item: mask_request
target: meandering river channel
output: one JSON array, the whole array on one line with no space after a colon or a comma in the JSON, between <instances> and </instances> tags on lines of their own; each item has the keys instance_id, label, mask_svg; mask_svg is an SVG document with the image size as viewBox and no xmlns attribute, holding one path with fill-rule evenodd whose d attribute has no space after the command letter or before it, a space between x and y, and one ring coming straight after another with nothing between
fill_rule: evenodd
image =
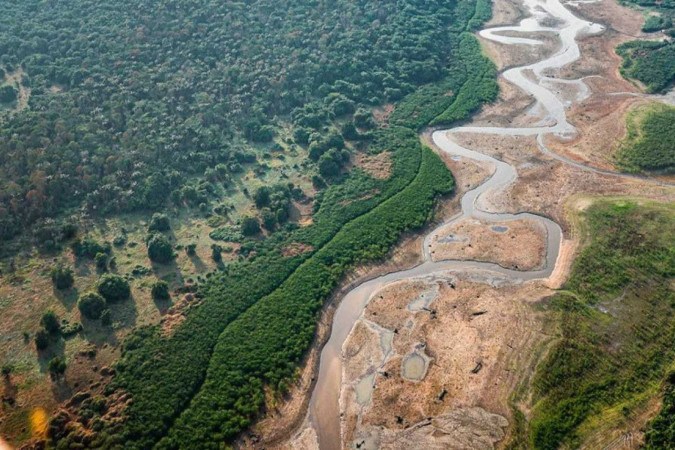
<instances>
[{"instance_id":1,"label":"meandering river channel","mask_svg":"<svg viewBox=\"0 0 675 450\"><path fill-rule=\"evenodd\" d=\"M501 222L526 219L539 221L547 230L546 260L542 269L534 271L520 271L510 270L493 263L470 261L431 261L430 243L438 228L431 231L425 238L423 246L423 263L411 269L388 274L363 283L343 297L335 313L330 336L321 353L318 377L309 403L309 418L317 433L320 449L325 450L342 448L339 401L342 371L341 356L343 344L373 294L389 283L447 271L491 273L518 282L549 277L555 268L563 233L558 224L544 217L528 213L513 214L484 211L477 206L479 197L487 192L495 192L505 189L517 179L515 167L485 154L461 146L452 139L453 133L477 133L510 136L536 136L541 151L556 159L579 168L604 173L609 172L584 166L554 153L545 147L543 137L549 133L564 137L573 137L577 131L567 120L566 111L573 103L583 101L591 93L582 80L563 80L551 77L551 73L577 60L580 55L577 37L604 31L602 26L578 18L558 0L524 0L524 6L530 14L517 25L492 28L479 32L483 38L509 45L539 46L544 43L530 37L533 33L552 33L560 40L560 48L554 54L534 63L506 70L501 76L536 99L535 107L544 112L543 118L533 126L518 128L464 126L433 132L432 139L438 149L453 156L489 163L494 169L490 177L479 186L465 193L461 199L461 212L440 226L470 217L486 222ZM575 94L570 101L569 93Z\"/></svg>"}]
</instances>

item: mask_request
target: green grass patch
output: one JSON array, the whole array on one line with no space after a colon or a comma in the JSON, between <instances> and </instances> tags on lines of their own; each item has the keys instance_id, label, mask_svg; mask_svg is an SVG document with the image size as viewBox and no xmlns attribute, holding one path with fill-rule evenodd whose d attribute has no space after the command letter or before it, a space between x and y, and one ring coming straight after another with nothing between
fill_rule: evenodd
<instances>
[{"instance_id":1,"label":"green grass patch","mask_svg":"<svg viewBox=\"0 0 675 450\"><path fill-rule=\"evenodd\" d=\"M668 173L675 173L675 107L663 104L657 103L632 111L627 117L627 137L622 141L617 154L617 165L622 169L630 172L649 171L658 171Z\"/></svg>"},{"instance_id":2,"label":"green grass patch","mask_svg":"<svg viewBox=\"0 0 675 450\"><path fill-rule=\"evenodd\" d=\"M548 308L556 315L561 337L538 368L533 383L535 404L530 424L531 446L540 449L554 449L563 446L575 447L581 445L588 422L600 423L610 419L602 414L619 407L622 416L628 417L643 397L656 394L655 388L675 359L675 297L671 284L675 269L675 231L672 226L675 215L673 207L604 201L595 204L583 214L590 242L577 258L570 279L562 292L551 299Z\"/></svg>"}]
</instances>

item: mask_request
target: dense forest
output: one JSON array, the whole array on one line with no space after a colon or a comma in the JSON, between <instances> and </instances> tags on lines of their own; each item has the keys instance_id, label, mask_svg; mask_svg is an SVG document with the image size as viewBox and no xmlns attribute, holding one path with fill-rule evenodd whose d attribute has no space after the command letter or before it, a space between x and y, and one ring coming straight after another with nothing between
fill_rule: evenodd
<instances>
[{"instance_id":1,"label":"dense forest","mask_svg":"<svg viewBox=\"0 0 675 450\"><path fill-rule=\"evenodd\" d=\"M624 59L620 71L624 77L637 80L644 84L650 93L661 93L669 89L675 81L675 34L675 28L672 23L675 18L675 3L671 0L662 1L652 0L623 0L627 6L639 6L644 9L647 15L642 31L649 33L663 32L667 39L650 41L640 40L627 42L617 47L617 53Z\"/></svg>"},{"instance_id":2,"label":"dense forest","mask_svg":"<svg viewBox=\"0 0 675 450\"><path fill-rule=\"evenodd\" d=\"M665 403L662 412L648 428L648 448L667 448L672 442L672 388L668 387L667 375L675 362L675 299L670 283L674 275L675 256L672 206L640 205L619 201L597 203L584 213L585 233L590 241L574 263L572 274L564 289L548 301L544 308L553 313L550 326L558 331L559 338L537 370L533 383L535 405L527 433L522 426L521 442L530 442L535 448L548 449L564 447L575 448L583 441L584 424L619 421L638 416L645 407L648 400L660 394L665 383Z\"/></svg>"},{"instance_id":3,"label":"dense forest","mask_svg":"<svg viewBox=\"0 0 675 450\"><path fill-rule=\"evenodd\" d=\"M189 297L193 303L183 322L167 333L158 326L139 327L126 341L105 397L81 403L78 411L54 416L48 431L55 447L218 448L249 426L264 407L264 388L283 395L312 340L317 317L323 304L347 271L357 264L382 258L404 231L421 226L431 217L435 197L452 192L453 179L439 158L421 145L416 132L424 126L461 120L497 94L496 72L471 33L491 15L489 1L305 1L195 2L126 0L109 4L94 0L7 3L0 21L0 64L10 107L21 92L29 92L28 107L0 116L0 234L6 240L32 225L40 236L57 234L76 253L105 261L105 245L81 239L71 222L74 215L102 216L137 210L149 212L186 205L220 214L215 203L239 173L261 164L260 149L305 148L309 157L303 168L311 173L317 192L310 226L285 223L291 199L303 194L291 185L266 186L250 193L267 232L262 239L258 218L246 218L236 230L228 225L213 231L211 238L240 241L237 260L210 274ZM356 167L346 170L353 151L391 154L392 166L390 177L381 180ZM173 258L173 250L162 233L167 218L159 213L148 226L148 258L162 265ZM122 420L103 417L120 395L129 399ZM78 305L84 313L103 317L104 302L94 297ZM387 104L394 111L388 121L376 123L370 109ZM153 297L166 295L166 284L153 285ZM213 245L213 259L220 257L223 247ZM54 270L55 284L66 270Z\"/></svg>"},{"instance_id":4,"label":"dense forest","mask_svg":"<svg viewBox=\"0 0 675 450\"><path fill-rule=\"evenodd\" d=\"M46 2L28 0L20 2L4 2L0 26L0 66L3 78L21 71L21 85L30 89L28 109L7 119L0 128L0 237L7 239L40 218L57 216L65 212L112 213L142 209L161 209L166 202L206 204L215 189L208 184L227 184L232 174L256 159L250 148L251 143L272 141L281 121L293 123L295 142L308 146L337 116L349 121L353 114L358 126L370 125L361 108L399 100L420 85L445 78L458 31L481 22L470 2L421 1L393 2L257 1L253 2L167 1L159 4L138 0L104 3L100 1ZM7 96L14 95L14 87L8 87ZM460 17L471 9L471 18Z\"/></svg>"}]
</instances>

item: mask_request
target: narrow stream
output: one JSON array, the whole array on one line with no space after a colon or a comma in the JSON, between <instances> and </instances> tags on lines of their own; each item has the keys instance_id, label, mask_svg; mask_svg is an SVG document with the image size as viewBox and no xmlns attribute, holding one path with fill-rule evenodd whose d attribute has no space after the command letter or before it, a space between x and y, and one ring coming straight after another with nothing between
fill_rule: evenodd
<instances>
[{"instance_id":1,"label":"narrow stream","mask_svg":"<svg viewBox=\"0 0 675 450\"><path fill-rule=\"evenodd\" d=\"M511 136L536 136L541 151L565 163L601 173L613 173L587 167L555 154L545 147L543 136L552 133L564 137L571 137L577 132L567 120L565 110L572 102L558 97L555 92L575 90L577 103L589 96L589 90L582 80L562 80L546 76L544 72L561 68L577 60L581 54L575 39L581 35L601 32L603 27L575 17L559 0L524 0L524 5L531 15L516 25L482 30L479 35L487 39L510 45L538 46L543 43L535 39L500 35L501 32L518 33L546 32L556 34L560 40L560 49L552 55L532 64L507 70L502 75L509 81L536 99L536 106L546 112L543 118L536 126L519 128L483 127L465 126L434 132L432 138L437 147L450 155L488 163L495 168L493 173L483 184L465 193L461 200L461 213L430 232L425 238L423 246L424 262L414 268L385 275L357 286L342 299L334 315L331 334L321 353L319 373L309 404L309 418L318 435L321 450L338 449L342 448L339 400L342 373L341 356L342 346L372 295L386 285L392 282L449 271L466 273L471 272L491 273L518 282L549 277L554 270L562 238L561 226L546 218L530 213L513 214L486 212L477 207L477 199L486 192L503 190L516 180L517 174L515 167L487 155L458 145L450 135L455 132L493 134ZM431 261L430 243L439 228L468 217L488 222L505 222L523 219L536 220L545 226L547 233L546 261L542 269L528 272L510 270L493 263L469 261ZM554 23L556 26L541 26L540 23Z\"/></svg>"}]
</instances>

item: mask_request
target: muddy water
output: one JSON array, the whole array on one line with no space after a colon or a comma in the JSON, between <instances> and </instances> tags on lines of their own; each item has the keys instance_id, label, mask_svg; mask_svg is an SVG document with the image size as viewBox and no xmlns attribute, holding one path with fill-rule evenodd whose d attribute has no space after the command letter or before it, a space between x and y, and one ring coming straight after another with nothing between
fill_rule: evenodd
<instances>
[{"instance_id":1,"label":"muddy water","mask_svg":"<svg viewBox=\"0 0 675 450\"><path fill-rule=\"evenodd\" d=\"M547 248L545 265L542 270L524 272L506 269L493 263L465 261L444 261L432 262L429 248L432 237L436 235L438 228L427 235L423 245L424 262L414 268L389 274L361 284L343 298L335 313L330 337L321 354L319 374L310 402L309 419L317 433L321 450L342 448L339 399L342 373L341 356L342 346L372 295L386 285L392 282L446 272L476 273L487 281L494 279L506 279L516 282L546 278L554 271L562 236L560 226L549 219L529 213L513 214L489 212L477 208L477 199L485 193L503 190L517 178L517 171L513 166L489 156L458 145L451 136L454 132L493 134L512 136L537 135L541 151L551 153L544 145L543 136L552 133L565 137L572 137L576 131L567 121L565 112L571 101L563 99L562 92L576 92L575 101L581 101L590 94L582 80L561 80L545 75L578 59L580 54L576 38L586 34L597 33L603 30L602 26L577 18L557 0L524 0L524 5L529 11L529 16L518 25L488 29L480 33L484 38L505 44L530 46L541 45L540 41L527 37L528 33L554 33L560 39L560 49L551 56L532 64L507 70L502 74L506 79L534 97L540 111L544 111L541 121L536 126L520 128L478 127L468 126L433 132L433 140L438 148L455 158L466 158L491 164L494 170L489 179L476 188L464 194L461 200L461 213L442 225L469 217L488 222L505 222L523 219L533 219L543 224L547 232ZM404 370L414 377L418 375L421 355L414 354L409 356ZM526 34L520 37L508 36L500 33ZM556 155L560 161L573 163Z\"/></svg>"}]
</instances>

